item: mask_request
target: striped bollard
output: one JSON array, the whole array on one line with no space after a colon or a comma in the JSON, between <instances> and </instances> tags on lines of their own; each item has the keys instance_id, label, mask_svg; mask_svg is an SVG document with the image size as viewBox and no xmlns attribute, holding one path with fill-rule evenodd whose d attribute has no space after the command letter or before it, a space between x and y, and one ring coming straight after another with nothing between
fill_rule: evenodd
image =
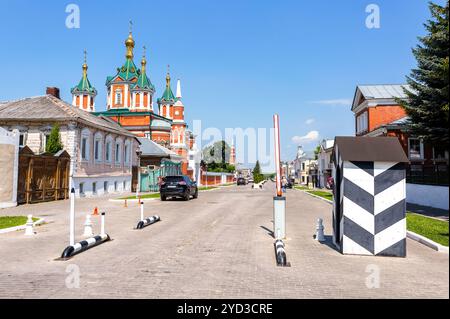
<instances>
[{"instance_id":1,"label":"striped bollard","mask_svg":"<svg viewBox=\"0 0 450 319\"><path fill-rule=\"evenodd\" d=\"M160 217L157 215L155 215L148 218L142 219L144 220L139 221L136 227L136 229L141 229L145 227L155 223L159 221L160 221Z\"/></svg>"},{"instance_id":2,"label":"striped bollard","mask_svg":"<svg viewBox=\"0 0 450 319\"><path fill-rule=\"evenodd\" d=\"M77 243L71 244L65 248L61 256L61 259L67 259L77 254L87 250L98 245L110 240L109 236L105 231L105 212L101 212L101 231L99 235L88 238Z\"/></svg>"},{"instance_id":3,"label":"striped bollard","mask_svg":"<svg viewBox=\"0 0 450 319\"><path fill-rule=\"evenodd\" d=\"M285 249L285 246L282 240L276 240L274 244L276 256L277 266L286 267L287 265L287 261Z\"/></svg>"}]
</instances>

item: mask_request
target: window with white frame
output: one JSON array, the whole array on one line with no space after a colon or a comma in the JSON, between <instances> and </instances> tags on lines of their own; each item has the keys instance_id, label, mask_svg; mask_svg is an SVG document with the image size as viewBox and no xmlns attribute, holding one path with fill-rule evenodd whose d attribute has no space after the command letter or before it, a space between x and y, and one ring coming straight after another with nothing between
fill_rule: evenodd
<instances>
[{"instance_id":1,"label":"window with white frame","mask_svg":"<svg viewBox=\"0 0 450 319\"><path fill-rule=\"evenodd\" d=\"M122 104L122 91L120 90L116 90L115 93L115 104Z\"/></svg>"},{"instance_id":2,"label":"window with white frame","mask_svg":"<svg viewBox=\"0 0 450 319\"><path fill-rule=\"evenodd\" d=\"M356 122L357 130L358 135L360 133L366 132L368 129L368 115L367 111L357 116Z\"/></svg>"},{"instance_id":3,"label":"window with white frame","mask_svg":"<svg viewBox=\"0 0 450 319\"><path fill-rule=\"evenodd\" d=\"M112 155L112 151L113 143L112 139L109 135L106 139L105 148L105 161L109 163L111 162Z\"/></svg>"},{"instance_id":4,"label":"window with white frame","mask_svg":"<svg viewBox=\"0 0 450 319\"><path fill-rule=\"evenodd\" d=\"M102 137L101 133L97 133L95 136L94 141L94 157L95 161L99 162L102 161Z\"/></svg>"},{"instance_id":5,"label":"window with white frame","mask_svg":"<svg viewBox=\"0 0 450 319\"><path fill-rule=\"evenodd\" d=\"M89 149L90 144L89 142L90 138L90 134L89 130L83 130L81 134L80 147L81 155L81 159L87 161L89 160L89 156L90 148Z\"/></svg>"},{"instance_id":6,"label":"window with white frame","mask_svg":"<svg viewBox=\"0 0 450 319\"><path fill-rule=\"evenodd\" d=\"M130 160L130 143L131 142L127 141L124 146L124 162L125 164L129 164Z\"/></svg>"},{"instance_id":7,"label":"window with white frame","mask_svg":"<svg viewBox=\"0 0 450 319\"><path fill-rule=\"evenodd\" d=\"M21 146L21 147L26 145L27 134L26 132L22 132L21 134L20 132L19 141L19 146Z\"/></svg>"},{"instance_id":8,"label":"window with white frame","mask_svg":"<svg viewBox=\"0 0 450 319\"><path fill-rule=\"evenodd\" d=\"M423 143L420 139L416 138L409 138L408 141L408 151L409 159L412 160L420 160L424 158Z\"/></svg>"},{"instance_id":9,"label":"window with white frame","mask_svg":"<svg viewBox=\"0 0 450 319\"><path fill-rule=\"evenodd\" d=\"M120 141L116 141L115 146L115 162L116 164L120 164L121 158L121 141L119 140Z\"/></svg>"},{"instance_id":10,"label":"window with white frame","mask_svg":"<svg viewBox=\"0 0 450 319\"><path fill-rule=\"evenodd\" d=\"M436 161L448 161L449 157L449 153L448 150L446 150L445 146L441 145L437 146L434 146L433 149L433 159Z\"/></svg>"}]
</instances>

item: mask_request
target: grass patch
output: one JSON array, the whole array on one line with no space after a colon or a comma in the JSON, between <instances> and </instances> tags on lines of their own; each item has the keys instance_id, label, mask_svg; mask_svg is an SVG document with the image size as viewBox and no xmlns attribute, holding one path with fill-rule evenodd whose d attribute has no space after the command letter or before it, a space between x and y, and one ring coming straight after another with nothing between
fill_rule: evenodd
<instances>
[{"instance_id":1,"label":"grass patch","mask_svg":"<svg viewBox=\"0 0 450 319\"><path fill-rule=\"evenodd\" d=\"M4 216L0 217L0 229L3 229L18 226L25 225L27 221L27 216ZM34 222L38 220L38 218L34 218L35 217L32 218Z\"/></svg>"},{"instance_id":2,"label":"grass patch","mask_svg":"<svg viewBox=\"0 0 450 319\"><path fill-rule=\"evenodd\" d=\"M142 199L159 198L160 198L160 194L158 193L151 193L149 194L144 194L140 195L141 200ZM138 198L134 195L132 196L117 198L122 200L129 199L136 199Z\"/></svg>"},{"instance_id":3,"label":"grass patch","mask_svg":"<svg viewBox=\"0 0 450 319\"><path fill-rule=\"evenodd\" d=\"M215 189L219 187L213 186L202 186L197 188L199 189L198 190L202 191L207 190Z\"/></svg>"},{"instance_id":4,"label":"grass patch","mask_svg":"<svg viewBox=\"0 0 450 319\"><path fill-rule=\"evenodd\" d=\"M302 190L306 190L307 191L311 189L305 186L294 186L295 189Z\"/></svg>"},{"instance_id":5,"label":"grass patch","mask_svg":"<svg viewBox=\"0 0 450 319\"><path fill-rule=\"evenodd\" d=\"M449 222L439 220L408 212L406 217L407 225L407 229L418 234L428 238L440 244L449 247Z\"/></svg>"},{"instance_id":6,"label":"grass patch","mask_svg":"<svg viewBox=\"0 0 450 319\"><path fill-rule=\"evenodd\" d=\"M309 190L311 191L306 191L309 193L323 198L329 200L333 201L333 197L332 193L324 191L313 191Z\"/></svg>"}]
</instances>

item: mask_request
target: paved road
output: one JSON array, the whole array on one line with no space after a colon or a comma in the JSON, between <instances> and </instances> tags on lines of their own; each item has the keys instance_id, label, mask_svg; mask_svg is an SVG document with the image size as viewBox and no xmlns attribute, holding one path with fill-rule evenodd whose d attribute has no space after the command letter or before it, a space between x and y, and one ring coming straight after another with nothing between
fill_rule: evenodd
<instances>
[{"instance_id":1,"label":"paved road","mask_svg":"<svg viewBox=\"0 0 450 319\"><path fill-rule=\"evenodd\" d=\"M76 256L68 261L56 261L68 241L68 201L37 204L1 210L0 215L31 214L45 217L50 223L36 228L38 234L32 238L26 238L21 231L0 235L0 297L75 298L333 298L420 298L449 297L449 256L408 240L408 258L342 256L329 243L321 244L312 239L317 217L323 217L327 236L331 231L331 206L300 191L289 190L287 196L287 236L286 247L290 268L276 268L271 233L273 184L268 183L263 191L253 190L248 187L228 187L200 193L199 199L188 201L151 201L146 204L146 215L159 214L163 220L142 230L133 230L139 216L139 209L136 203L129 203L129 208L123 208L123 204L102 199L77 199L77 235L82 233L83 215L95 206L107 212L107 230L113 240ZM66 281L70 267L78 267L80 271L80 288L67 288ZM366 283L369 269L379 269L380 288L368 289ZM99 231L99 218L94 217L96 231Z\"/></svg>"}]
</instances>

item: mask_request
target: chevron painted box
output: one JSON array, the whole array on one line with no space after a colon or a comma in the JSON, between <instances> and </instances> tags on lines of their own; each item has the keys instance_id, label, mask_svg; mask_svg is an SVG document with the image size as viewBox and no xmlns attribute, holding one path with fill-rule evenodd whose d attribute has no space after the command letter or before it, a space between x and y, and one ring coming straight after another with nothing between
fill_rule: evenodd
<instances>
[{"instance_id":1,"label":"chevron painted box","mask_svg":"<svg viewBox=\"0 0 450 319\"><path fill-rule=\"evenodd\" d=\"M409 161L397 137L336 137L332 157L333 163L334 193L333 216L333 242L343 254L393 256L406 257L406 196L405 163Z\"/></svg>"}]
</instances>

